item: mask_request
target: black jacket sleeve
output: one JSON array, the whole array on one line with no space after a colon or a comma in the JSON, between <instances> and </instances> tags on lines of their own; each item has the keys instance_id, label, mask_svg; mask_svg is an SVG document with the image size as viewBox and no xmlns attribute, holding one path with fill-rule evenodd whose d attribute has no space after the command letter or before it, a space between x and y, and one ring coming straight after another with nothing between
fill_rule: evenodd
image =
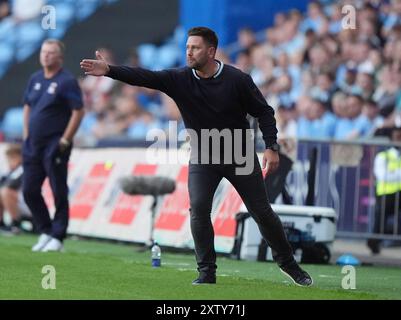
<instances>
[{"instance_id":1,"label":"black jacket sleeve","mask_svg":"<svg viewBox=\"0 0 401 320\"><path fill-rule=\"evenodd\" d=\"M240 93L242 98L245 109L250 115L258 119L260 130L262 131L263 139L267 147L275 143L277 139L277 134L276 121L274 117L274 111L272 107L268 105L265 99L260 91L255 84L250 76L246 74L244 74Z\"/></svg>"},{"instance_id":2,"label":"black jacket sleeve","mask_svg":"<svg viewBox=\"0 0 401 320\"><path fill-rule=\"evenodd\" d=\"M161 91L171 96L173 85L173 77L172 73L167 70L159 71L152 71L145 69L137 67L119 66L113 66L109 65L110 70L107 76L113 79L121 81L131 85L144 87Z\"/></svg>"}]
</instances>

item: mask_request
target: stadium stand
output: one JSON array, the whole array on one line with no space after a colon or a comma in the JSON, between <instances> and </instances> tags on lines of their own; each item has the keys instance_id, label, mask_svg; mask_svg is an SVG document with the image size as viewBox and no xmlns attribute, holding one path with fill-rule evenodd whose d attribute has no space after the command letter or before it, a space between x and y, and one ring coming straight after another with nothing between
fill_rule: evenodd
<instances>
[{"instance_id":1,"label":"stadium stand","mask_svg":"<svg viewBox=\"0 0 401 320\"><path fill-rule=\"evenodd\" d=\"M177 24L178 10L176 1L167 1L158 9L159 1L136 1L135 6L136 11L132 12L132 2L125 0L108 0L68 1L50 0L44 4L55 6L57 14L57 28L46 30L41 29L40 19L44 15L16 24L12 15L0 22L0 71L2 78L0 75L0 109L2 116L2 120L6 119L7 109L20 103L22 94L26 84L29 74L39 67L37 53L43 39L49 37L62 38L66 44L68 52L65 63L68 68L77 74L81 74L78 63L83 56L92 55L95 48L103 44L104 39L109 39L108 43L114 50L120 62L124 59L129 46L135 47L149 39L158 42L166 38ZM173 33L170 39L166 40L166 49L159 49L162 53L157 56L165 67L169 61L176 59L177 50L172 49L172 45L177 40ZM101 34L97 33L110 13L121 18L117 21L110 22L107 29ZM146 18L152 13L159 22L155 23ZM23 46L17 46L16 44L19 37L24 37ZM130 30L129 32L125 32L117 39L114 35L122 30ZM133 22L142 25L140 29L135 30ZM167 6L172 9L170 14L165 14ZM82 43L77 47L77 38ZM17 29L22 32L16 34ZM157 18L163 15L164 19Z\"/></svg>"},{"instance_id":2,"label":"stadium stand","mask_svg":"<svg viewBox=\"0 0 401 320\"><path fill-rule=\"evenodd\" d=\"M356 29L341 29L341 2L323 1L310 3L304 14L296 10L275 14L274 24L256 33L252 29L245 27L238 32L238 41L220 50L219 59L232 64L250 74L265 96L266 100L276 109L280 138L305 138L320 137L350 140L372 138L377 128L394 125L397 112L401 106L401 80L399 50L392 50L401 44L400 31L401 26L394 21L394 12L400 15L397 1L378 4L374 1L354 2L358 12ZM180 56L180 44L185 40L183 29L178 28L171 40L160 46L147 43L138 46L139 65L154 70L172 67L176 65ZM160 94L141 89L126 89L114 91L107 114L113 114L118 107L115 102L129 90L142 111L147 113L153 126L163 120L164 106L160 104ZM119 125L119 117L115 116L116 121L107 116L108 120L117 123L112 128L120 127L118 131L110 130L110 136L129 136L133 126L143 127L142 121L133 117L131 124ZM98 123L104 122L103 116ZM85 135L92 134L86 130Z\"/></svg>"}]
</instances>

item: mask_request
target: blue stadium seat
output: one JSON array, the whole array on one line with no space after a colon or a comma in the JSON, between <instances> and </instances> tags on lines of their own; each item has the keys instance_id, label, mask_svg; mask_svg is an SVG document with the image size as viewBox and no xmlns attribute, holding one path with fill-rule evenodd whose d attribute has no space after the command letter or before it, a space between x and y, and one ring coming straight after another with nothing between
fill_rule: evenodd
<instances>
[{"instance_id":1,"label":"blue stadium seat","mask_svg":"<svg viewBox=\"0 0 401 320\"><path fill-rule=\"evenodd\" d=\"M148 68L153 68L157 61L157 48L155 45L151 44L143 44L138 46L137 50L140 62L143 67Z\"/></svg>"},{"instance_id":2,"label":"blue stadium seat","mask_svg":"<svg viewBox=\"0 0 401 320\"><path fill-rule=\"evenodd\" d=\"M181 56L181 50L174 44L168 44L161 46L158 50L157 57L157 61L158 69L172 68L173 67L177 64Z\"/></svg>"},{"instance_id":3,"label":"blue stadium seat","mask_svg":"<svg viewBox=\"0 0 401 320\"><path fill-rule=\"evenodd\" d=\"M5 19L0 22L0 43L14 43L15 38L14 35L15 24L14 23L12 20L13 19Z\"/></svg>"},{"instance_id":4,"label":"blue stadium seat","mask_svg":"<svg viewBox=\"0 0 401 320\"><path fill-rule=\"evenodd\" d=\"M76 14L77 20L81 21L87 18L92 14L94 13L97 8L101 3L101 1L95 0L81 0L76 2L79 7L79 10L77 10Z\"/></svg>"},{"instance_id":5,"label":"blue stadium seat","mask_svg":"<svg viewBox=\"0 0 401 320\"><path fill-rule=\"evenodd\" d=\"M0 77L4 74L12 62L22 62L34 53L40 46L44 38L52 38L61 39L65 34L67 30L76 20L81 21L94 13L99 6L112 3L119 0L47 0L45 4L54 6L56 9L56 29L43 30L40 17L34 21L29 21L16 25L11 18L7 18L0 22Z\"/></svg>"},{"instance_id":6,"label":"blue stadium seat","mask_svg":"<svg viewBox=\"0 0 401 320\"><path fill-rule=\"evenodd\" d=\"M57 29L60 25L62 27L71 25L74 19L75 9L75 4L72 2L70 2L66 1L57 3L54 4L56 11L56 27Z\"/></svg>"},{"instance_id":7,"label":"blue stadium seat","mask_svg":"<svg viewBox=\"0 0 401 320\"><path fill-rule=\"evenodd\" d=\"M60 39L64 36L67 30L68 29L64 26L61 26L57 25L56 29L51 29L47 30L47 38Z\"/></svg>"},{"instance_id":8,"label":"blue stadium seat","mask_svg":"<svg viewBox=\"0 0 401 320\"><path fill-rule=\"evenodd\" d=\"M13 46L8 44L4 42L0 42L0 64L3 63L10 63L13 58L14 53L14 49Z\"/></svg>"},{"instance_id":9,"label":"blue stadium seat","mask_svg":"<svg viewBox=\"0 0 401 320\"><path fill-rule=\"evenodd\" d=\"M31 55L39 46L45 35L45 32L38 21L33 21L31 22L27 22L19 26L16 31L17 43L16 60L19 62L23 61Z\"/></svg>"},{"instance_id":10,"label":"blue stadium seat","mask_svg":"<svg viewBox=\"0 0 401 320\"><path fill-rule=\"evenodd\" d=\"M0 78L5 74L8 68L11 64L14 57L14 51L13 46L5 42L0 42Z\"/></svg>"},{"instance_id":11,"label":"blue stadium seat","mask_svg":"<svg viewBox=\"0 0 401 320\"><path fill-rule=\"evenodd\" d=\"M17 139L22 137L23 127L23 107L12 107L5 112L3 121L2 126L2 130L6 139Z\"/></svg>"}]
</instances>

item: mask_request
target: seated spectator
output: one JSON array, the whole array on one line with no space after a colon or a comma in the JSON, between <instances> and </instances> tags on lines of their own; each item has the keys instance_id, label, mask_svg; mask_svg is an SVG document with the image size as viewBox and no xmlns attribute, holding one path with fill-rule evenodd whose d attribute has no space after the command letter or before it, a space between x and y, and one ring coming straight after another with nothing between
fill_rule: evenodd
<instances>
[{"instance_id":1,"label":"seated spectator","mask_svg":"<svg viewBox=\"0 0 401 320\"><path fill-rule=\"evenodd\" d=\"M325 72L318 75L316 81L316 85L310 89L310 95L315 99L319 100L320 101L325 105L326 109L330 110L331 108L330 102L334 93L336 89L334 82L334 75L329 72Z\"/></svg>"},{"instance_id":2,"label":"seated spectator","mask_svg":"<svg viewBox=\"0 0 401 320\"><path fill-rule=\"evenodd\" d=\"M310 91L314 85L314 78L311 72L311 71L306 69L302 71L300 84L298 84L300 88L299 89L299 95L296 100L298 101L301 97L309 95Z\"/></svg>"},{"instance_id":3,"label":"seated spectator","mask_svg":"<svg viewBox=\"0 0 401 320\"><path fill-rule=\"evenodd\" d=\"M396 104L395 109L389 116L384 119L383 127L401 127L401 89L400 89L397 96L396 100Z\"/></svg>"},{"instance_id":4,"label":"seated spectator","mask_svg":"<svg viewBox=\"0 0 401 320\"><path fill-rule=\"evenodd\" d=\"M223 49L219 48L218 48L216 52L216 54L215 58L220 61L224 63L225 64L231 64L231 62L230 58Z\"/></svg>"},{"instance_id":5,"label":"seated spectator","mask_svg":"<svg viewBox=\"0 0 401 320\"><path fill-rule=\"evenodd\" d=\"M238 32L238 39L239 45L241 49L248 49L248 50L256 44L258 44L257 43L254 31L251 29L247 27L243 27L245 28L241 28Z\"/></svg>"},{"instance_id":6,"label":"seated spectator","mask_svg":"<svg viewBox=\"0 0 401 320\"><path fill-rule=\"evenodd\" d=\"M279 39L280 44L278 46L274 47L273 51L275 56L283 51L291 58L295 55L299 54L300 51L304 49L305 43L305 36L301 33L299 33L298 29L299 25L299 21L295 18L289 18L284 24L283 26L279 28L276 32Z\"/></svg>"},{"instance_id":7,"label":"seated spectator","mask_svg":"<svg viewBox=\"0 0 401 320\"><path fill-rule=\"evenodd\" d=\"M84 100L84 104L88 111L92 111L97 104L101 103L100 99L109 99L111 96L111 92L116 82L112 79L108 77L101 77L87 76L82 80L81 84ZM100 48L96 50L104 57L109 64L113 64L114 60L112 51L106 48Z\"/></svg>"},{"instance_id":8,"label":"seated spectator","mask_svg":"<svg viewBox=\"0 0 401 320\"><path fill-rule=\"evenodd\" d=\"M353 93L356 94L360 95L363 99L371 99L373 95L374 91L374 79L373 74L365 72L358 72L356 79L356 85L353 89Z\"/></svg>"},{"instance_id":9,"label":"seated spectator","mask_svg":"<svg viewBox=\"0 0 401 320\"><path fill-rule=\"evenodd\" d=\"M0 0L0 21L4 18L10 14L10 7L9 0Z\"/></svg>"},{"instance_id":10,"label":"seated spectator","mask_svg":"<svg viewBox=\"0 0 401 320\"><path fill-rule=\"evenodd\" d=\"M324 72L330 72L333 68L332 63L333 65L334 61L329 51L323 45L319 44L315 44L308 52L309 60L310 62L308 66L304 66L310 68L311 71L313 75L317 75Z\"/></svg>"},{"instance_id":11,"label":"seated spectator","mask_svg":"<svg viewBox=\"0 0 401 320\"><path fill-rule=\"evenodd\" d=\"M140 60L137 48L136 47L132 47L129 52L129 55L127 60L126 65L133 67L140 67Z\"/></svg>"},{"instance_id":12,"label":"seated spectator","mask_svg":"<svg viewBox=\"0 0 401 320\"><path fill-rule=\"evenodd\" d=\"M127 129L127 136L132 139L139 140L145 140L148 135L152 129L162 129L162 124L155 116L148 112L145 111L131 123Z\"/></svg>"},{"instance_id":13,"label":"seated spectator","mask_svg":"<svg viewBox=\"0 0 401 320\"><path fill-rule=\"evenodd\" d=\"M294 102L292 98L290 90L292 86L291 77L287 74L283 74L278 77L271 80L268 86L268 90L269 94L266 98L267 101L272 103L272 107L275 109L280 105L290 107Z\"/></svg>"},{"instance_id":14,"label":"seated spectator","mask_svg":"<svg viewBox=\"0 0 401 320\"><path fill-rule=\"evenodd\" d=\"M329 26L329 33L333 34L337 34L341 32L342 28L343 15L342 12L342 6L338 4L333 4L331 7L330 21Z\"/></svg>"},{"instance_id":15,"label":"seated spectator","mask_svg":"<svg viewBox=\"0 0 401 320\"><path fill-rule=\"evenodd\" d=\"M270 81L273 77L274 62L270 54L265 46L258 45L253 47L250 52L252 64L253 64L253 68L250 74L256 85L259 86L263 85Z\"/></svg>"},{"instance_id":16,"label":"seated spectator","mask_svg":"<svg viewBox=\"0 0 401 320\"><path fill-rule=\"evenodd\" d=\"M313 100L309 98L308 104L304 110L303 114L299 117L297 125L297 138L310 138L314 139L325 138L332 138L334 134L336 119L334 115L331 112L327 111L321 101L317 100Z\"/></svg>"},{"instance_id":17,"label":"seated spectator","mask_svg":"<svg viewBox=\"0 0 401 320\"><path fill-rule=\"evenodd\" d=\"M370 73L374 70L373 69L370 65L369 58L370 51L373 49L372 45L367 41L360 40L353 44L353 48L351 58L352 61L356 64L358 72L366 72Z\"/></svg>"},{"instance_id":18,"label":"seated spectator","mask_svg":"<svg viewBox=\"0 0 401 320\"><path fill-rule=\"evenodd\" d=\"M141 107L142 108L146 111L156 115L161 113L162 105L161 107L161 103L160 92L159 91L147 88L138 88L138 91L136 97L137 101Z\"/></svg>"},{"instance_id":19,"label":"seated spectator","mask_svg":"<svg viewBox=\"0 0 401 320\"><path fill-rule=\"evenodd\" d=\"M276 66L273 70L273 74L275 78L279 77L284 74L288 74L290 76L291 80L290 96L292 101L290 102L294 102L299 96L301 92L302 88L301 84L301 70L299 66L291 63L288 54L283 51L279 53L276 57L275 62Z\"/></svg>"},{"instance_id":20,"label":"seated spectator","mask_svg":"<svg viewBox=\"0 0 401 320\"><path fill-rule=\"evenodd\" d=\"M9 167L10 171L0 179L0 230L6 231L10 231L13 233L20 233L20 228L21 218L24 216L30 216L30 212L23 199L21 191L23 169L22 164L22 150L20 145L10 145L6 150L5 154ZM4 215L5 211L9 214L11 219L11 224L7 226L4 221Z\"/></svg>"},{"instance_id":21,"label":"seated spectator","mask_svg":"<svg viewBox=\"0 0 401 320\"><path fill-rule=\"evenodd\" d=\"M342 65L343 66L340 66L337 72L336 79L337 85L340 90L347 94L350 94L355 93L356 81L357 70L351 65L346 66Z\"/></svg>"},{"instance_id":22,"label":"seated spectator","mask_svg":"<svg viewBox=\"0 0 401 320\"><path fill-rule=\"evenodd\" d=\"M162 101L163 111L162 117L160 117L161 122L162 122L164 130L166 131L167 135L169 135L168 128L170 122L173 121L176 123L177 127L177 131L180 132L181 130L185 130L185 128L181 115L177 106L174 100L172 99L167 95L163 93L161 96Z\"/></svg>"},{"instance_id":23,"label":"seated spectator","mask_svg":"<svg viewBox=\"0 0 401 320\"><path fill-rule=\"evenodd\" d=\"M320 3L316 1L313 1L308 4L307 15L307 17L302 23L300 27L301 31L305 32L306 30L311 29L316 32L318 32L321 27L324 14L322 10L322 7Z\"/></svg>"},{"instance_id":24,"label":"seated spectator","mask_svg":"<svg viewBox=\"0 0 401 320\"><path fill-rule=\"evenodd\" d=\"M385 19L383 25L382 33L384 36L388 36L390 32L393 27L401 24L401 2L398 0L391 0L391 6L389 9L389 13Z\"/></svg>"},{"instance_id":25,"label":"seated spectator","mask_svg":"<svg viewBox=\"0 0 401 320\"><path fill-rule=\"evenodd\" d=\"M382 128L384 123L384 119L379 113L379 109L377 105L373 100L369 99L364 101L362 113L367 117L370 122L372 126L370 132L369 130L368 136L373 136L377 129Z\"/></svg>"},{"instance_id":26,"label":"seated spectator","mask_svg":"<svg viewBox=\"0 0 401 320\"><path fill-rule=\"evenodd\" d=\"M372 46L376 47L376 48L381 46L381 41L379 37L377 35L377 30L376 25L374 20L360 20L359 28L358 39L364 41L368 41Z\"/></svg>"},{"instance_id":27,"label":"seated spectator","mask_svg":"<svg viewBox=\"0 0 401 320\"><path fill-rule=\"evenodd\" d=\"M275 118L276 118L278 134L277 135L278 140L290 138L295 138L297 135L297 123L295 119L295 108L288 108L283 106L279 106L276 111Z\"/></svg>"},{"instance_id":28,"label":"seated spectator","mask_svg":"<svg viewBox=\"0 0 401 320\"><path fill-rule=\"evenodd\" d=\"M340 112L339 117L336 122L334 138L341 140L348 140L357 139L366 136L370 133L372 129L372 125L369 120L362 112L363 104L363 100L360 96L356 95L351 95L346 98L346 108Z\"/></svg>"},{"instance_id":29,"label":"seated spectator","mask_svg":"<svg viewBox=\"0 0 401 320\"><path fill-rule=\"evenodd\" d=\"M133 122L140 118L145 111L139 105L136 100L131 97L125 96L118 96L99 118L97 123L92 127L92 133L97 139L101 139L113 137L119 137L127 134L127 131Z\"/></svg>"},{"instance_id":30,"label":"seated spectator","mask_svg":"<svg viewBox=\"0 0 401 320\"><path fill-rule=\"evenodd\" d=\"M389 115L394 109L396 103L396 99L401 86L401 79L400 72L395 65L386 64L378 75L379 84L374 93L372 99L378 104L380 111L381 115L385 117Z\"/></svg>"},{"instance_id":31,"label":"seated spectator","mask_svg":"<svg viewBox=\"0 0 401 320\"><path fill-rule=\"evenodd\" d=\"M251 58L250 51L249 49L246 49L239 52L236 57L235 66L243 72L249 74L250 74L251 71L253 66L252 67L252 62Z\"/></svg>"}]
</instances>

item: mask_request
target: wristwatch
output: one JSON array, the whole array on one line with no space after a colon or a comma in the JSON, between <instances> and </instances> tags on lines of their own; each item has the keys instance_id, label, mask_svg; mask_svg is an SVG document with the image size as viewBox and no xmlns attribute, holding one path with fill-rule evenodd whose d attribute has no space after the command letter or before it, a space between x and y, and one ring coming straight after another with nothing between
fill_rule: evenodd
<instances>
[{"instance_id":1,"label":"wristwatch","mask_svg":"<svg viewBox=\"0 0 401 320\"><path fill-rule=\"evenodd\" d=\"M276 143L274 143L271 145L266 147L266 149L268 149L272 150L276 152L279 152L280 150L280 145Z\"/></svg>"}]
</instances>

